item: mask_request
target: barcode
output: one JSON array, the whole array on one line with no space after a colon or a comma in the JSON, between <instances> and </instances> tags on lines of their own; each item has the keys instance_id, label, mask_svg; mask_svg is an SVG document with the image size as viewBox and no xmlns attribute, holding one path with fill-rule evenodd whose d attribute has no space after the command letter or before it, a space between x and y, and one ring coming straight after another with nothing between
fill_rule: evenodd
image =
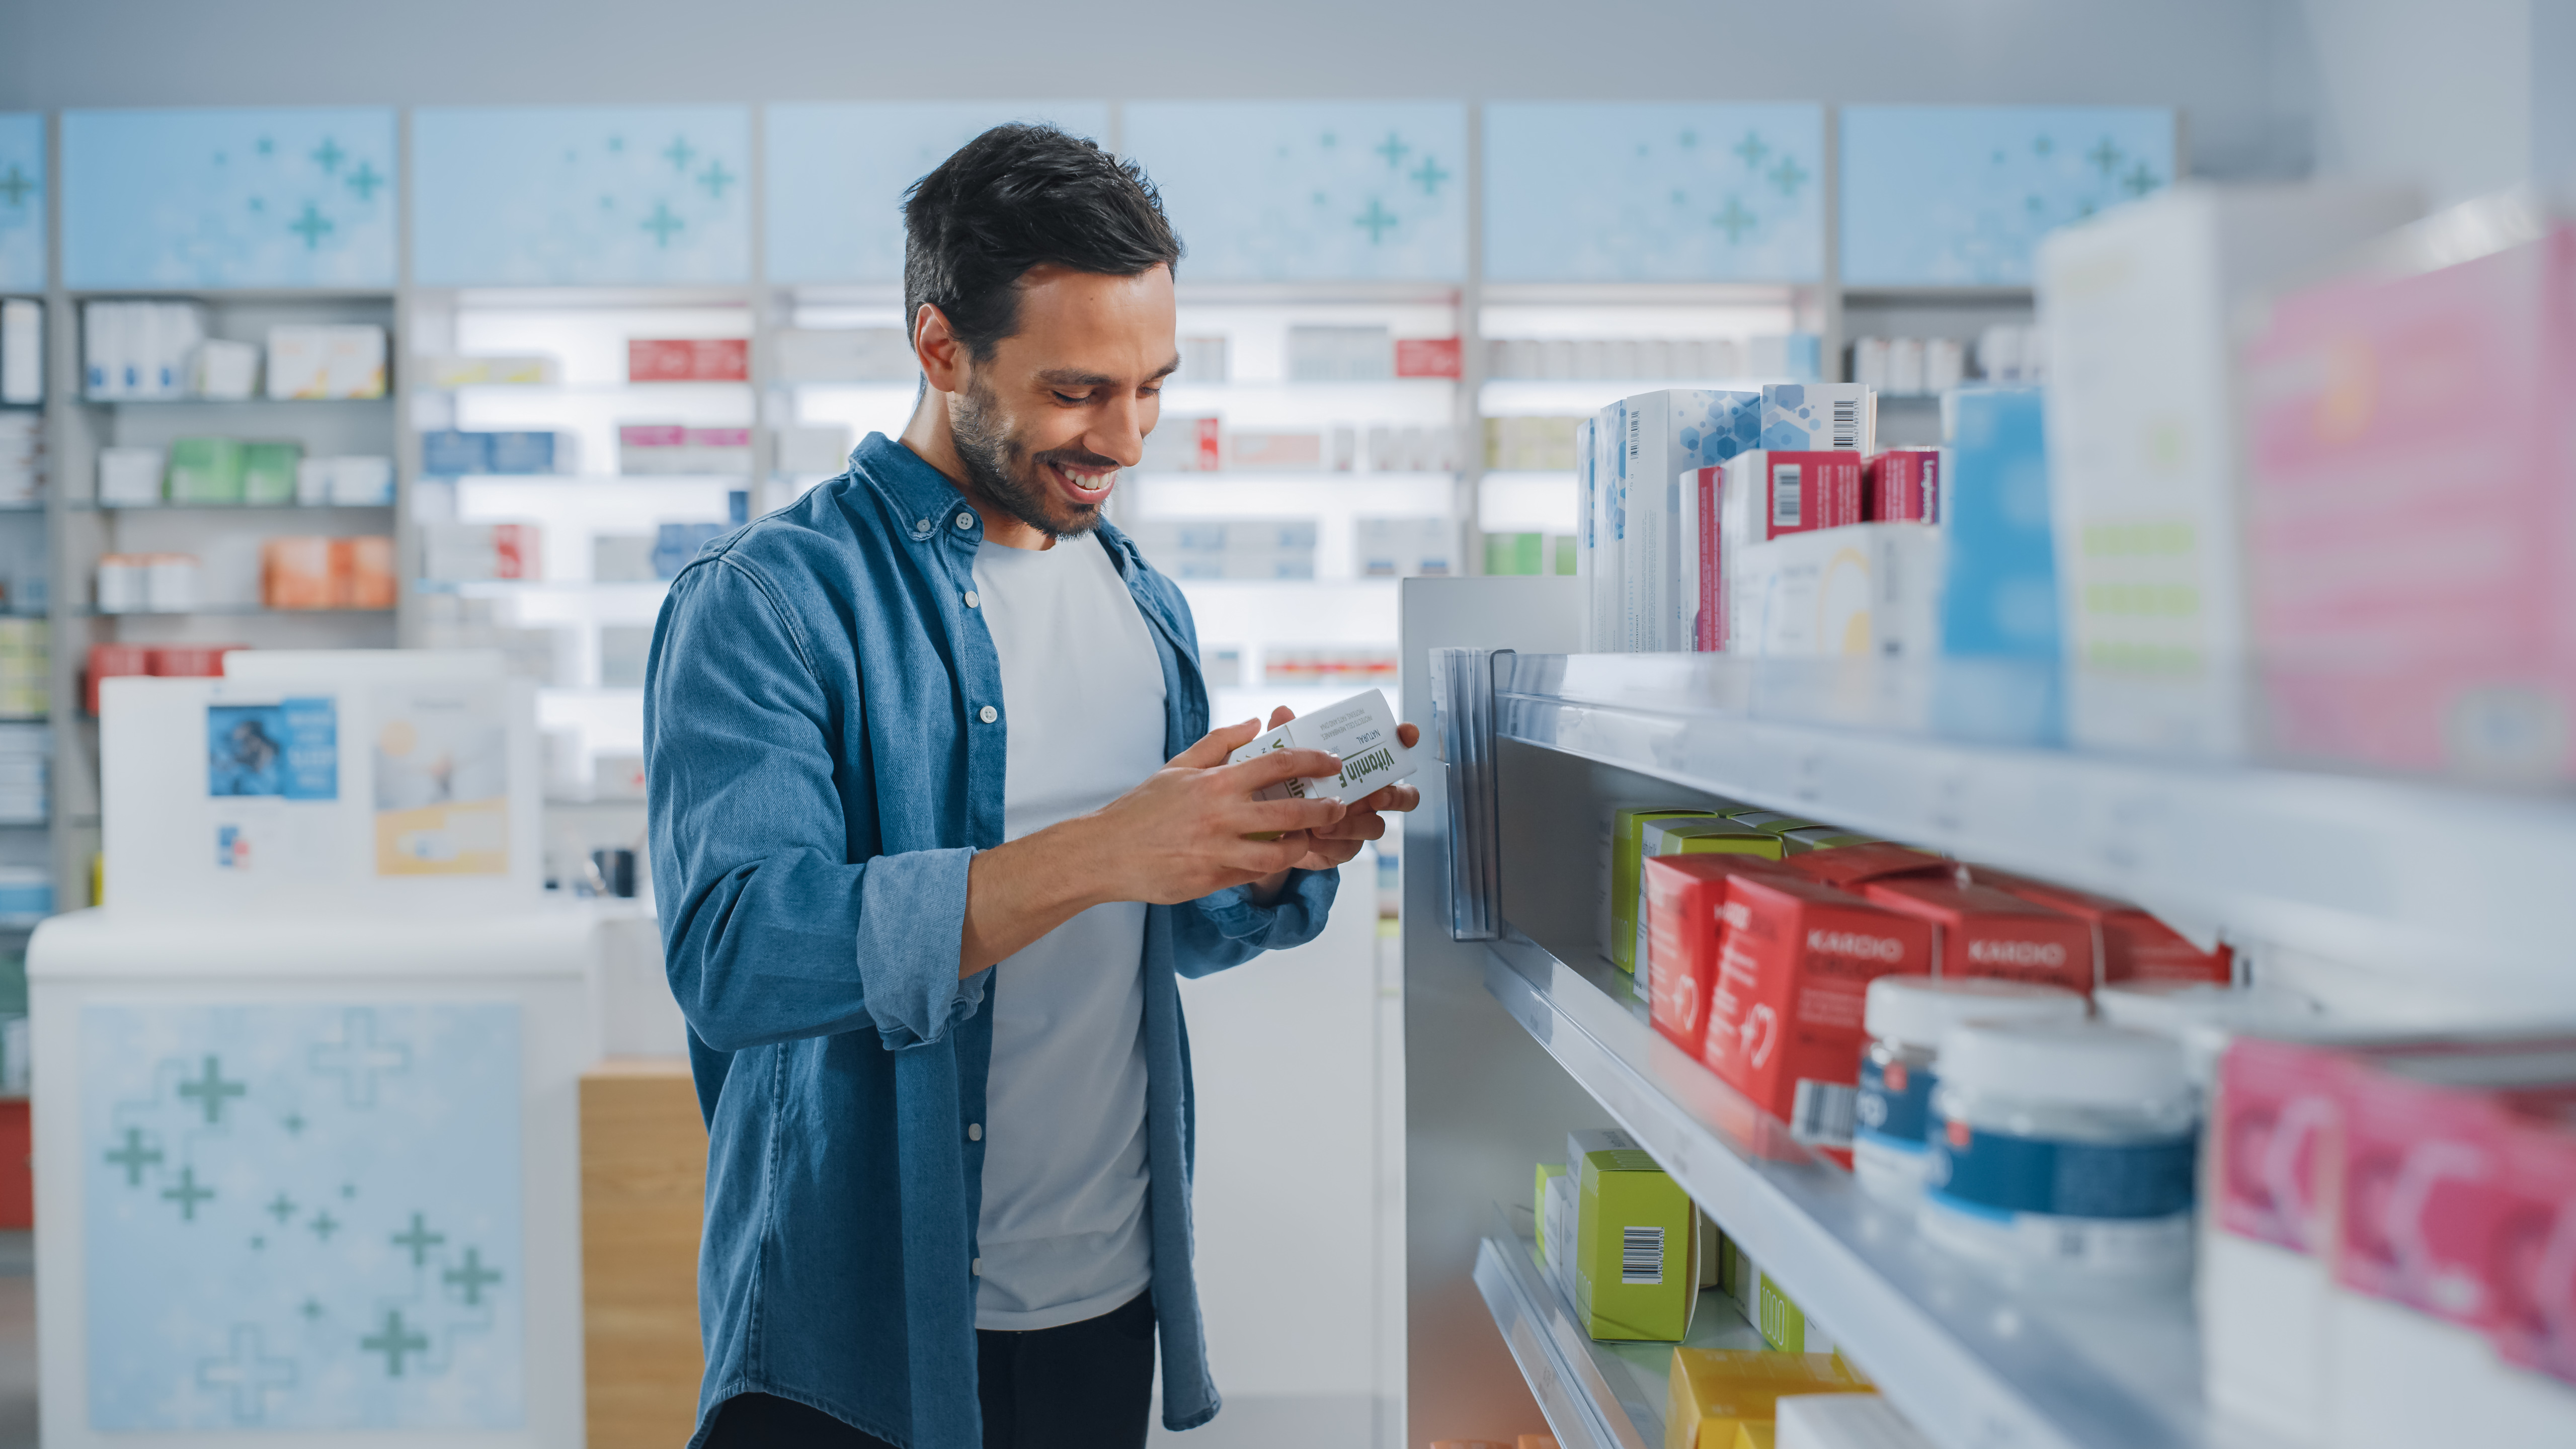
<instances>
[{"instance_id":1,"label":"barcode","mask_svg":"<svg viewBox=\"0 0 2576 1449\"><path fill-rule=\"evenodd\" d=\"M1799 527L1801 519L1802 487L1801 481L1802 464L1781 463L1773 469L1773 499L1772 522L1775 527Z\"/></svg>"},{"instance_id":2,"label":"barcode","mask_svg":"<svg viewBox=\"0 0 2576 1449\"><path fill-rule=\"evenodd\" d=\"M1833 403L1832 422L1832 446L1836 449L1856 450L1860 447L1859 428L1859 403L1857 399L1843 399Z\"/></svg>"},{"instance_id":3,"label":"barcode","mask_svg":"<svg viewBox=\"0 0 2576 1449\"><path fill-rule=\"evenodd\" d=\"M1621 1279L1622 1284L1661 1284L1664 1275L1665 1229L1660 1226L1647 1227L1631 1226L1622 1228Z\"/></svg>"},{"instance_id":4,"label":"barcode","mask_svg":"<svg viewBox=\"0 0 2576 1449\"><path fill-rule=\"evenodd\" d=\"M1852 1140L1857 1094L1853 1086L1828 1083L1811 1079L1801 1079L1795 1085L1791 1121L1791 1135L1796 1140L1832 1146L1849 1146Z\"/></svg>"}]
</instances>

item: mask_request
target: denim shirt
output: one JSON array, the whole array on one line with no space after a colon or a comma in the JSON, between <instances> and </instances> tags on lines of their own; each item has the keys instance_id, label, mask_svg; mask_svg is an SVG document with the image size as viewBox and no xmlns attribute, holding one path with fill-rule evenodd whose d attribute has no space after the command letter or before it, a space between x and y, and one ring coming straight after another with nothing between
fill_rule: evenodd
<instances>
[{"instance_id":1,"label":"denim shirt","mask_svg":"<svg viewBox=\"0 0 2576 1449\"><path fill-rule=\"evenodd\" d=\"M697 1439L727 1397L756 1391L800 1401L906 1449L981 1449L974 1320L983 1134L993 972L957 978L969 858L1004 841L1005 732L996 650L969 593L983 521L945 478L902 445L871 434L841 477L707 547L675 578L655 630L644 701L651 854L669 977L689 1027L693 1072L711 1135L699 1289L706 1362ZM1166 1427L1190 1429L1217 1413L1191 1271L1194 1108L1177 976L1199 976L1314 937L1334 897L1336 874L1296 872L1278 902L1263 908L1241 887L1148 912L1143 959L1150 1233ZM1190 613L1178 590L1113 529L1100 534L1150 628L1165 676L1167 759L1207 731L1209 710Z\"/></svg>"}]
</instances>

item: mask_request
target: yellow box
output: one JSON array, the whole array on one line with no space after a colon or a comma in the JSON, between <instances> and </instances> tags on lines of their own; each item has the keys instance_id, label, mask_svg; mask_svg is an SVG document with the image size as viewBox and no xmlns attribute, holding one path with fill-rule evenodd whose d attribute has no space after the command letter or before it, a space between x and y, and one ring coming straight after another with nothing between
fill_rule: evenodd
<instances>
[{"instance_id":1,"label":"yellow box","mask_svg":"<svg viewBox=\"0 0 2576 1449\"><path fill-rule=\"evenodd\" d=\"M1739 1424L1734 1449L1776 1449L1776 1425L1772 1423L1748 1423Z\"/></svg>"},{"instance_id":2,"label":"yellow box","mask_svg":"<svg viewBox=\"0 0 2576 1449\"><path fill-rule=\"evenodd\" d=\"M1855 1379L1833 1355L1680 1348L1673 1353L1664 1449L1738 1449L1742 1427L1752 1423L1767 1428L1776 1417L1776 1403L1779 1398L1800 1395L1873 1391L1870 1386Z\"/></svg>"}]
</instances>

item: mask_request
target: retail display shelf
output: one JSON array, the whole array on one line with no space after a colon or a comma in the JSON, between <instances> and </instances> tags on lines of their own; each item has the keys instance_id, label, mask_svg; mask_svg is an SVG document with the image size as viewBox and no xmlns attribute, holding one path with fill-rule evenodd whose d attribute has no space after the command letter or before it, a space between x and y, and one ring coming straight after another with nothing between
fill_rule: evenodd
<instances>
[{"instance_id":1,"label":"retail display shelf","mask_svg":"<svg viewBox=\"0 0 2576 1449\"><path fill-rule=\"evenodd\" d=\"M67 509L77 512L140 513L225 513L298 511L331 512L386 510L396 506L391 502L361 504L353 503L251 502L237 503L162 502L148 503L101 503L90 500L78 500L65 503ZM21 507L34 508L42 505L0 505L0 511Z\"/></svg>"},{"instance_id":2,"label":"retail display shelf","mask_svg":"<svg viewBox=\"0 0 2576 1449\"><path fill-rule=\"evenodd\" d=\"M391 616L395 611L390 608L325 607L321 608L277 608L256 604L207 604L179 610L102 610L92 606L84 606L72 611L80 617L178 619L200 617L315 617Z\"/></svg>"},{"instance_id":3,"label":"retail display shelf","mask_svg":"<svg viewBox=\"0 0 2576 1449\"><path fill-rule=\"evenodd\" d=\"M439 580L423 579L414 581L414 587L420 591L442 593L494 593L664 591L670 586L670 579L631 580L537 579Z\"/></svg>"},{"instance_id":4,"label":"retail display shelf","mask_svg":"<svg viewBox=\"0 0 2576 1449\"><path fill-rule=\"evenodd\" d=\"M745 474L637 474L489 473L426 475L422 481L480 486L499 485L523 485L553 488L620 488L635 485L677 485L747 487L750 480Z\"/></svg>"},{"instance_id":5,"label":"retail display shelf","mask_svg":"<svg viewBox=\"0 0 2576 1449\"><path fill-rule=\"evenodd\" d=\"M1846 1354L1934 1444L1953 1449L2263 1449L2261 1436L2207 1422L2199 1391L2199 1344L2190 1303L2181 1291L2091 1304L2022 1294L1947 1257L1919 1237L1906 1219L1864 1195L1846 1172L1812 1157L1785 1129L1652 1029L1622 976L1605 963L1571 964L1509 929L1485 954L1485 987L1538 1044L1666 1169L1815 1321L1829 1325ZM1562 1342L1552 1363L1560 1384L1583 1376ZM1577 1412L1605 1420L1599 1403ZM1550 1386L1531 1376L1544 1405ZM1517 1357L1524 1344L1505 1327Z\"/></svg>"},{"instance_id":6,"label":"retail display shelf","mask_svg":"<svg viewBox=\"0 0 2576 1449\"><path fill-rule=\"evenodd\" d=\"M1841 290L1846 305L1948 303L1982 305L2032 305L2034 298L2033 289L2025 285L1847 285Z\"/></svg>"},{"instance_id":7,"label":"retail display shelf","mask_svg":"<svg viewBox=\"0 0 2576 1449\"><path fill-rule=\"evenodd\" d=\"M467 394L494 394L560 396L621 396L635 391L666 398L696 392L712 393L738 391L751 385L744 379L633 379L577 382L487 382L440 385L433 383L416 384L416 391Z\"/></svg>"},{"instance_id":8,"label":"retail display shelf","mask_svg":"<svg viewBox=\"0 0 2576 1449\"><path fill-rule=\"evenodd\" d=\"M2165 686L2078 677L2008 661L1952 661L1933 667L1882 666L1870 661L1759 661L1709 655L1519 656L1496 691L1499 735L1756 804L2137 901L2186 930L2278 946L2354 966L2451 971L2465 984L2520 992L2536 1009L2573 1011L2563 945L2576 931L2576 798L2564 792L2515 793L2429 779L2352 774L2244 759L2172 758L2071 749L2062 743L2060 700L2091 698L2111 706L2209 709L2227 697L2169 696ZM2480 841L2475 853L2425 848L2431 839Z\"/></svg>"},{"instance_id":9,"label":"retail display shelf","mask_svg":"<svg viewBox=\"0 0 2576 1449\"><path fill-rule=\"evenodd\" d=\"M184 407L323 408L347 408L388 405L395 400L389 391L383 396L340 398L274 398L262 396L235 398L195 396L135 398L102 397L81 393L77 401L95 407Z\"/></svg>"},{"instance_id":10,"label":"retail display shelf","mask_svg":"<svg viewBox=\"0 0 2576 1449\"><path fill-rule=\"evenodd\" d=\"M152 285L120 288L68 289L70 300L140 300L171 299L200 301L215 305L238 304L320 303L358 300L391 303L396 295L392 288L275 288L197 289Z\"/></svg>"}]
</instances>

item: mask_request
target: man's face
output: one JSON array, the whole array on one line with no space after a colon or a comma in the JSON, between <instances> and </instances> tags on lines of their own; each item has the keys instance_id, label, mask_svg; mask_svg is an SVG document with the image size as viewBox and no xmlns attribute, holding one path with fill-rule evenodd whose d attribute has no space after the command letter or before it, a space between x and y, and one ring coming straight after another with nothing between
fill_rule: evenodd
<instances>
[{"instance_id":1,"label":"man's face","mask_svg":"<svg viewBox=\"0 0 2576 1449\"><path fill-rule=\"evenodd\" d=\"M1173 284L1169 269L1159 266L1135 277L1112 277L1054 267L1033 268L1021 281L1017 332L998 343L992 358L970 364L966 390L951 397L951 432L973 490L1027 525L1057 537L1096 529L1120 468L1139 464L1144 439L1157 422L1162 382L1178 365Z\"/></svg>"}]
</instances>

